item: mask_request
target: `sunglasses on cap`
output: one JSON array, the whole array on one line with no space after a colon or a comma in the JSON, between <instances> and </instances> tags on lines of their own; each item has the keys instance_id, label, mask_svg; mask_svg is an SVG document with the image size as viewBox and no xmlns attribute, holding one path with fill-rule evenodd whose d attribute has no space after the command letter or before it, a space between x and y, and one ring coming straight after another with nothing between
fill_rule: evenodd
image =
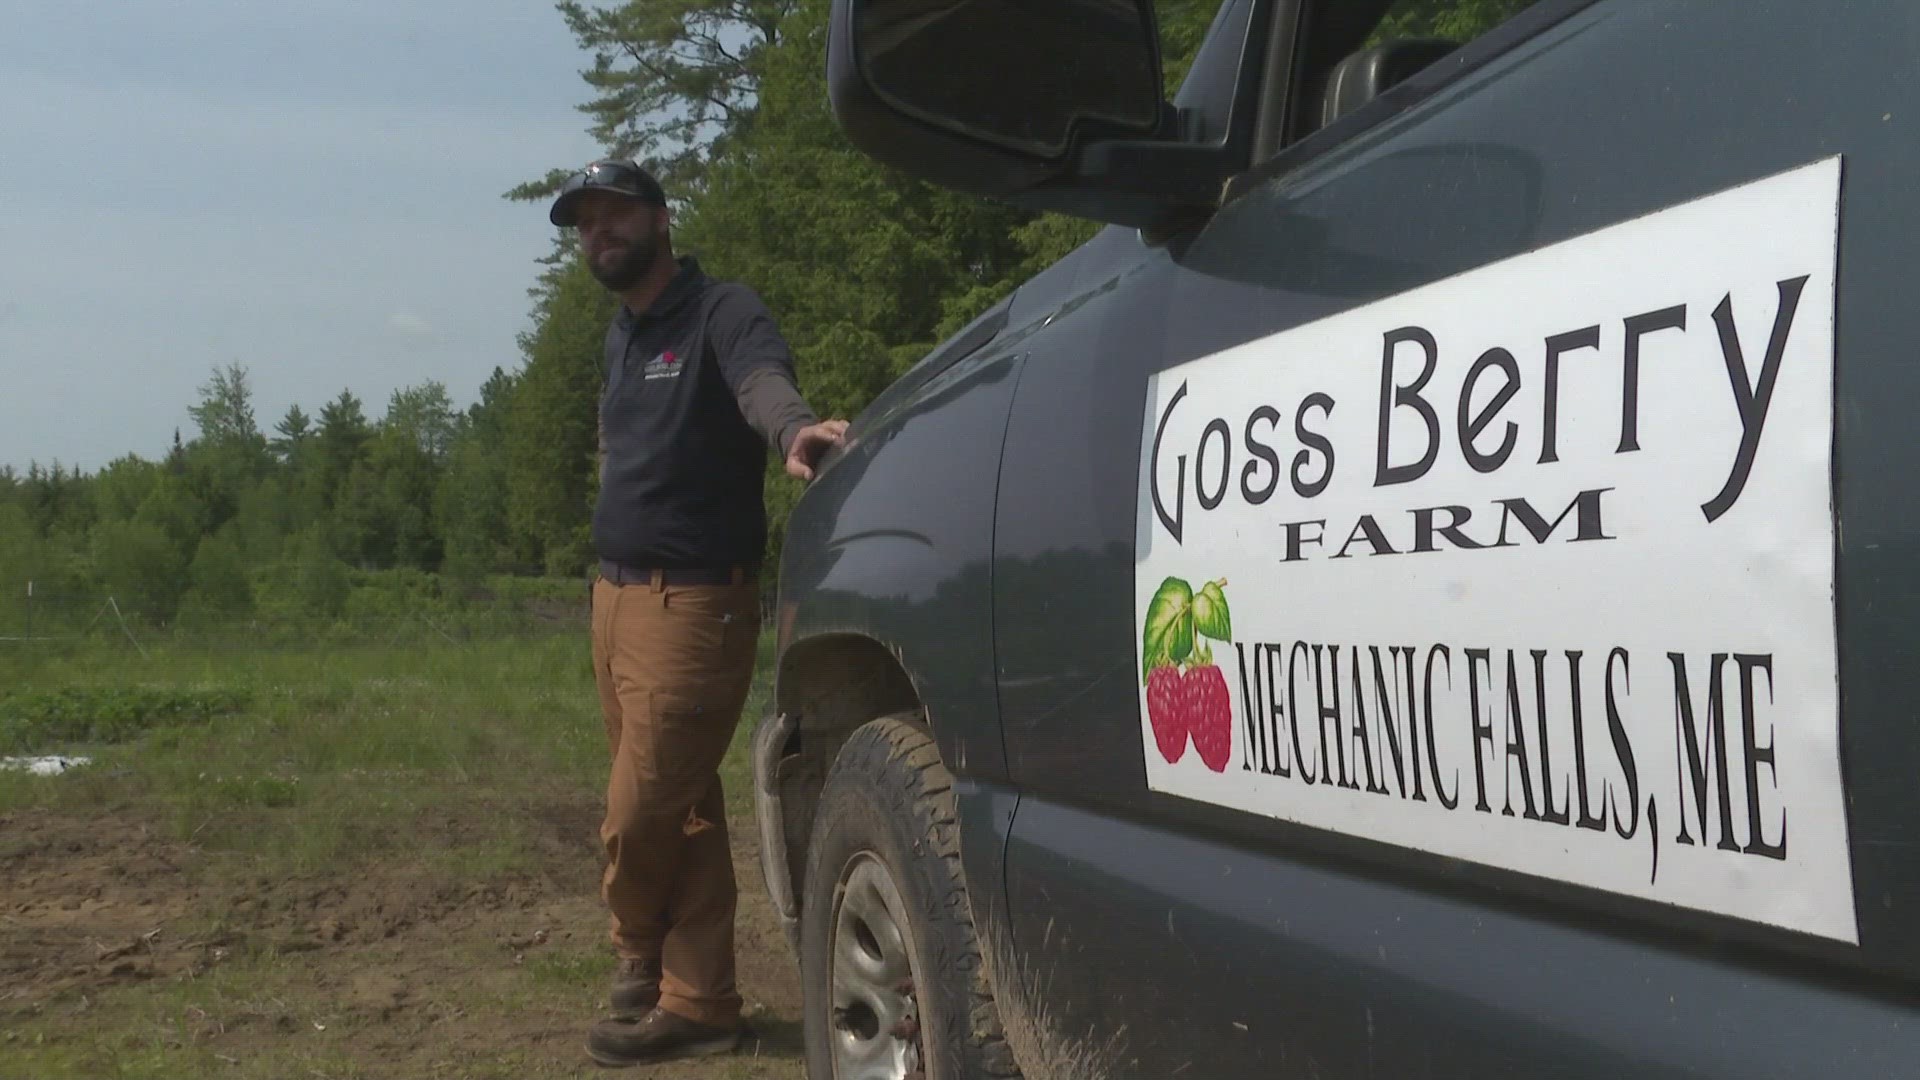
<instances>
[{"instance_id":1,"label":"sunglasses on cap","mask_svg":"<svg viewBox=\"0 0 1920 1080\"><path fill-rule=\"evenodd\" d=\"M594 162L570 176L564 183L550 211L550 219L555 226L570 227L577 223L574 207L582 193L589 190L605 190L637 198L652 205L666 206L664 190L650 173L630 161L611 159Z\"/></svg>"}]
</instances>

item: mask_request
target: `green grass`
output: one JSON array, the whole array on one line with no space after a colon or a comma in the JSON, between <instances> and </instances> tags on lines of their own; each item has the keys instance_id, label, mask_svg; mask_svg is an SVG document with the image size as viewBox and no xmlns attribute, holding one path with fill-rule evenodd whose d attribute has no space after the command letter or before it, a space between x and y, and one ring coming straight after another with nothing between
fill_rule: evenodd
<instances>
[{"instance_id":1,"label":"green grass","mask_svg":"<svg viewBox=\"0 0 1920 1080\"><path fill-rule=\"evenodd\" d=\"M138 1038L116 1047L51 1048L0 1042L0 1071L0 1079L45 1080L69 1077L91 1080L179 1080L184 1077L247 1080L283 1080L288 1077L315 1080L383 1080L391 1074L356 1058L343 1049L270 1050L244 1059L182 1044L180 1037L169 1032L156 1032L144 1046ZM472 1068L466 1065L444 1074L487 1080L525 1077L533 1073L522 1059Z\"/></svg>"},{"instance_id":2,"label":"green grass","mask_svg":"<svg viewBox=\"0 0 1920 1080\"><path fill-rule=\"evenodd\" d=\"M526 971L535 985L559 988L597 994L605 986L613 968L612 955L597 947L576 945L552 950L529 958Z\"/></svg>"},{"instance_id":3,"label":"green grass","mask_svg":"<svg viewBox=\"0 0 1920 1080\"><path fill-rule=\"evenodd\" d=\"M221 840L262 857L287 859L295 870L329 862L372 839L358 825L399 820L483 799L509 805L533 796L602 791L606 772L605 737L583 632L457 643L426 637L399 648L380 645L251 653L155 648L146 657L108 646L0 669L11 689L0 701L0 751L87 754L93 764L60 777L36 778L13 772L0 779L0 811L30 807L142 809L177 839ZM746 746L766 703L770 638L761 645L761 670L722 771L732 812L752 805ZM492 850L460 853L494 869L511 861L520 841L510 836ZM222 819L261 808L280 812L265 819L247 812L244 835L221 836Z\"/></svg>"},{"instance_id":4,"label":"green grass","mask_svg":"<svg viewBox=\"0 0 1920 1080\"><path fill-rule=\"evenodd\" d=\"M0 751L27 753L54 749L63 744L121 742L166 725L214 718L239 711L244 706L244 697L229 686L86 686L19 691L0 697Z\"/></svg>"},{"instance_id":5,"label":"green grass","mask_svg":"<svg viewBox=\"0 0 1920 1080\"><path fill-rule=\"evenodd\" d=\"M36 1013L14 1012L0 986L0 1079L388 1076L363 1040L431 1039L439 1016L498 1016L504 1026L542 1015L589 1019L612 967L599 918L553 928L552 940L519 956L495 940L450 940L446 947L474 977L419 989L411 1010L389 1021L339 1005L341 967L328 987L311 983L310 967L320 954L288 950L327 909L304 910L264 930L240 902L248 881L331 883L376 870L425 895L447 895L449 936L467 920L461 889L512 884L554 869L556 844L578 845L578 863L563 850L557 861L582 882L595 855L587 812L597 811L607 772L605 737L584 628L458 643L432 634L403 643L205 649L148 640L146 656L123 644L31 654L0 654L0 752L85 754L93 763L57 778L0 772L0 811L49 811L145 828L199 852L187 881L232 905L172 916L166 940L230 939L229 957L203 973L57 993ZM506 1042L499 1048L447 1047L448 1068L403 1074L482 1077L585 1075L578 1060ZM731 812L751 811L748 741L766 706L771 638L762 640L759 675L722 769ZM700 1077L792 1076L791 1059L718 1062ZM5 894L9 852L29 850L32 836L0 834L0 895ZM532 930L536 916L505 905L495 918ZM583 910L595 900L589 888L560 890ZM210 1017L229 1026L217 1039L205 1034ZM368 955L381 947L377 936L359 940ZM303 895L290 886L274 902Z\"/></svg>"}]
</instances>

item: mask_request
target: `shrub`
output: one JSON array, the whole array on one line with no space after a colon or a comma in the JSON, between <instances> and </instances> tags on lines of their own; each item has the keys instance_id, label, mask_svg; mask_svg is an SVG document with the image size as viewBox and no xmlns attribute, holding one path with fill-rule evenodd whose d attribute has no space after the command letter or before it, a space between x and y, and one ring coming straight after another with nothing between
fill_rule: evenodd
<instances>
[{"instance_id":1,"label":"shrub","mask_svg":"<svg viewBox=\"0 0 1920 1080\"><path fill-rule=\"evenodd\" d=\"M37 751L77 743L109 743L129 741L160 725L185 721L202 721L242 710L247 696L231 687L70 687L57 690L22 692L0 699L0 751L17 752Z\"/></svg>"}]
</instances>

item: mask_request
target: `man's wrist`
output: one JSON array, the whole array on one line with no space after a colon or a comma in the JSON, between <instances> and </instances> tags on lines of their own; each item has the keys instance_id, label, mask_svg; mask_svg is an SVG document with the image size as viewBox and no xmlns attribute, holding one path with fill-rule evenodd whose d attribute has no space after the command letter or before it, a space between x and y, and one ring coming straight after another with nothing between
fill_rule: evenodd
<instances>
[{"instance_id":1,"label":"man's wrist","mask_svg":"<svg viewBox=\"0 0 1920 1080\"><path fill-rule=\"evenodd\" d=\"M817 417L807 414L788 423L779 433L778 442L779 451L783 459L791 454L794 442L800 431L819 422Z\"/></svg>"}]
</instances>

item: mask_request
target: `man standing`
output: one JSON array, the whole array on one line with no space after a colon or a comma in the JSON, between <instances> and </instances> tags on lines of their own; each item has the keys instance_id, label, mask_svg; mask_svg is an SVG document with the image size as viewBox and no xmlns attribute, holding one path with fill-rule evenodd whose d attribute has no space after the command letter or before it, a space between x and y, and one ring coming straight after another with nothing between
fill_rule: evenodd
<instances>
[{"instance_id":1,"label":"man standing","mask_svg":"<svg viewBox=\"0 0 1920 1080\"><path fill-rule=\"evenodd\" d=\"M760 619L757 577L766 535L762 480L769 443L785 458L787 474L810 481L820 456L843 439L845 421L818 422L796 389L792 358L767 308L749 288L708 278L693 258L674 257L665 195L654 177L632 161L606 159L568 179L549 212L555 226L577 228L581 250L594 277L625 302L607 333L605 379L600 405L601 487L592 527L601 570L593 588L593 659L612 760L602 834L607 860L602 887L618 961L612 991L613 1018L594 1024L587 1046L594 1061L619 1066L731 1050L742 1032L734 963L735 885L718 768L742 710L753 672Z\"/></svg>"}]
</instances>

